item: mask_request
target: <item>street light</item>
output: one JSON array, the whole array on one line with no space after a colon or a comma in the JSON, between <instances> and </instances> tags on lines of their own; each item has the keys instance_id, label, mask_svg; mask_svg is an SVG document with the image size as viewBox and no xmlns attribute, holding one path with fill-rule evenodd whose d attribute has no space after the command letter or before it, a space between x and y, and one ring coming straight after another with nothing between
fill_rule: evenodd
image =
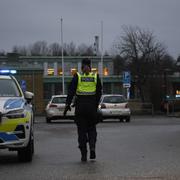
<instances>
[{"instance_id":1,"label":"street light","mask_svg":"<svg viewBox=\"0 0 180 180\"><path fill-rule=\"evenodd\" d=\"M168 90L168 85L167 76L170 71L170 69L166 68L164 70L164 96L166 100L167 96Z\"/></svg>"},{"instance_id":2,"label":"street light","mask_svg":"<svg viewBox=\"0 0 180 180\"><path fill-rule=\"evenodd\" d=\"M170 107L170 105L167 93L168 93L168 89L167 84L168 84L167 80L167 76L168 74L166 73L170 72L170 69L166 68L164 70L164 98L165 104L166 114L169 115Z\"/></svg>"},{"instance_id":3,"label":"street light","mask_svg":"<svg viewBox=\"0 0 180 180\"><path fill-rule=\"evenodd\" d=\"M103 21L101 21L101 77L102 89L103 91Z\"/></svg>"},{"instance_id":4,"label":"street light","mask_svg":"<svg viewBox=\"0 0 180 180\"><path fill-rule=\"evenodd\" d=\"M61 17L61 46L62 54L61 52L62 58L62 92L64 95L64 61L63 52L64 54L63 49L63 20Z\"/></svg>"}]
</instances>

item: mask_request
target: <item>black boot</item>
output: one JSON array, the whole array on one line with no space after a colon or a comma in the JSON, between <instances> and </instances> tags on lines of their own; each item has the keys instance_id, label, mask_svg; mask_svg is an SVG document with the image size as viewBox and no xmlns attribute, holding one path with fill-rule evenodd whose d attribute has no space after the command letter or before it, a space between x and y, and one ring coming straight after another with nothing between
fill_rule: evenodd
<instances>
[{"instance_id":1,"label":"black boot","mask_svg":"<svg viewBox=\"0 0 180 180\"><path fill-rule=\"evenodd\" d=\"M96 159L96 156L95 149L91 149L93 150L90 150L90 159Z\"/></svg>"},{"instance_id":2,"label":"black boot","mask_svg":"<svg viewBox=\"0 0 180 180\"><path fill-rule=\"evenodd\" d=\"M87 160L87 151L81 151L81 160L82 162L86 162Z\"/></svg>"}]
</instances>

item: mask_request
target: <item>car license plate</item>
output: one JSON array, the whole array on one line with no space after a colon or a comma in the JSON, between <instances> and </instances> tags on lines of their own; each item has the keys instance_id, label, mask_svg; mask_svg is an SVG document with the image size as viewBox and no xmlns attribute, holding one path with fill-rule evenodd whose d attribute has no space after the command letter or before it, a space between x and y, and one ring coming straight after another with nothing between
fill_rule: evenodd
<instances>
[{"instance_id":1,"label":"car license plate","mask_svg":"<svg viewBox=\"0 0 180 180\"><path fill-rule=\"evenodd\" d=\"M111 114L116 115L120 114L120 112L115 111L111 111Z\"/></svg>"},{"instance_id":2,"label":"car license plate","mask_svg":"<svg viewBox=\"0 0 180 180\"><path fill-rule=\"evenodd\" d=\"M59 107L59 109L58 107L59 111L64 111L64 107Z\"/></svg>"}]
</instances>

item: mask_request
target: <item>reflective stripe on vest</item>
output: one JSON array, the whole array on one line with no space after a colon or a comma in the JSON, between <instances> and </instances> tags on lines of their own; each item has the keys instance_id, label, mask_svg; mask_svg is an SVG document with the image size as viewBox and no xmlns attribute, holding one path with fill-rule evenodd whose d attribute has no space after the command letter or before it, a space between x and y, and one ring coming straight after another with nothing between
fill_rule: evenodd
<instances>
[{"instance_id":1,"label":"reflective stripe on vest","mask_svg":"<svg viewBox=\"0 0 180 180\"><path fill-rule=\"evenodd\" d=\"M91 73L88 75L77 73L78 77L78 83L76 93L78 95L95 95L96 93L97 76L97 74Z\"/></svg>"}]
</instances>

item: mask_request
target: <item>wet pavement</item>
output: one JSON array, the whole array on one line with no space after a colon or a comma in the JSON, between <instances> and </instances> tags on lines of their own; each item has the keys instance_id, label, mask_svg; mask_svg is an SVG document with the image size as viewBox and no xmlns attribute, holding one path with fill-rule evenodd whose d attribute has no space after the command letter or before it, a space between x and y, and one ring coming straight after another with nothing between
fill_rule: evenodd
<instances>
[{"instance_id":1,"label":"wet pavement","mask_svg":"<svg viewBox=\"0 0 180 180\"><path fill-rule=\"evenodd\" d=\"M6 150L0 150L0 179L5 180L13 179L18 180L67 180L71 179L74 180L88 180L93 179L98 180L135 179L154 179L180 179L180 119L175 117L157 116L133 116L131 123L121 123L116 120L111 120L98 124L97 129L98 133L97 150L97 157L96 161L89 161L83 164L80 160L80 154L77 145L77 134L75 124L71 121L56 121L50 124L45 124L45 117L37 117L35 122L35 153L32 163L19 163L17 160L16 152L9 152Z\"/></svg>"}]
</instances>

